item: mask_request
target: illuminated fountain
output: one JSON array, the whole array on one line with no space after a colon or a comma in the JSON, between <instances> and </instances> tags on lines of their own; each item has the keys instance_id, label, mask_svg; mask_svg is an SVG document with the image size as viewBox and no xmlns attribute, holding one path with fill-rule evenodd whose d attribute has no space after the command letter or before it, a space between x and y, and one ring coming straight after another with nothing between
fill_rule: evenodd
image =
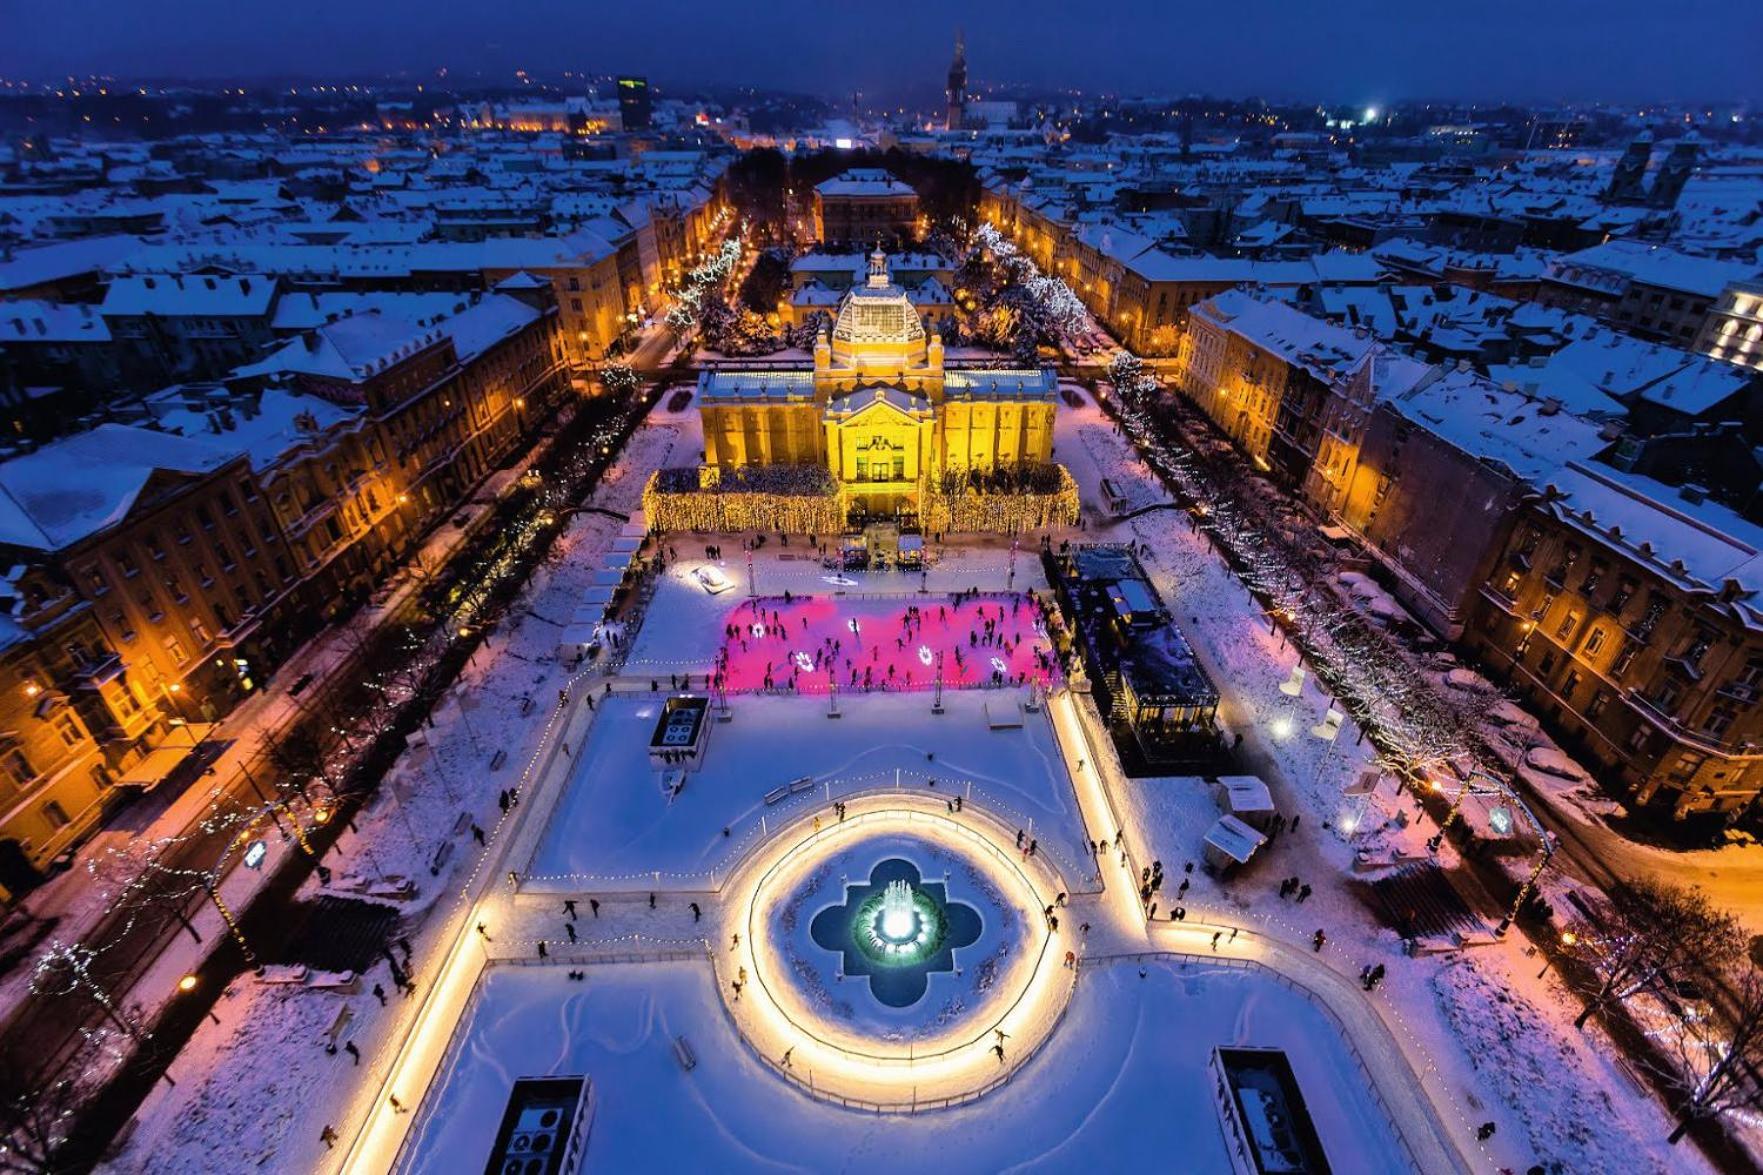
<instances>
[{"instance_id":1,"label":"illuminated fountain","mask_svg":"<svg viewBox=\"0 0 1763 1175\"><path fill-rule=\"evenodd\" d=\"M843 956L844 974L869 976L872 995L890 1007L908 1007L924 995L930 974L954 968L953 951L972 944L980 933L981 917L968 903L950 901L941 882L925 882L914 864L895 857L877 864L868 881L847 887L846 902L823 909L811 922L811 937L820 945Z\"/></svg>"}]
</instances>

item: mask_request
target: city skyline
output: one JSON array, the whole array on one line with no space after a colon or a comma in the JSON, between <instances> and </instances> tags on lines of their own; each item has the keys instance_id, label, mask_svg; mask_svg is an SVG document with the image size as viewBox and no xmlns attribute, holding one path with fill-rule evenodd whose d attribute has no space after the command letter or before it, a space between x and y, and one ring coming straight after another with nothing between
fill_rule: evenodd
<instances>
[{"instance_id":1,"label":"city skyline","mask_svg":"<svg viewBox=\"0 0 1763 1175\"><path fill-rule=\"evenodd\" d=\"M1423 11L1392 18L1383 5L1353 0L1319 18L1267 0L1216 13L1130 0L1103 14L1078 14L1044 0L1011 6L1006 20L993 4L897 4L884 24L792 1L773 7L766 20L688 0L602 13L546 1L480 20L444 20L412 0L383 0L365 8L327 0L294 8L261 9L206 0L160 0L138 5L79 0L16 14L9 44L0 48L0 77L34 79L94 75L190 79L433 77L442 69L457 77L512 81L518 69L543 78L564 73L646 73L666 85L765 85L843 99L857 91L881 101L931 101L958 26L969 28L969 54L976 86L1071 87L1093 93L1195 93L1352 103L1415 100L1583 102L1755 101L1763 92L1750 48L1763 40L1763 11L1726 8L1696 0L1680 5L1557 3L1543 10L1506 0L1464 11ZM702 35L679 39L654 38L655 28L686 26ZM1720 30L1718 36L1682 37L1685 26Z\"/></svg>"}]
</instances>

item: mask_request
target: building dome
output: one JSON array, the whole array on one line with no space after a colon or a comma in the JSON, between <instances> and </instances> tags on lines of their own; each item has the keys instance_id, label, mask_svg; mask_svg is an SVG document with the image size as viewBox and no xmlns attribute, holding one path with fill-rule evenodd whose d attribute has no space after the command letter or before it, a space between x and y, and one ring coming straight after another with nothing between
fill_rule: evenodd
<instances>
[{"instance_id":1,"label":"building dome","mask_svg":"<svg viewBox=\"0 0 1763 1175\"><path fill-rule=\"evenodd\" d=\"M902 288L890 282L884 254L878 250L870 256L869 274L865 284L853 287L841 301L832 334L833 361L840 366L865 366L880 361L923 360L926 346L926 335L921 317Z\"/></svg>"}]
</instances>

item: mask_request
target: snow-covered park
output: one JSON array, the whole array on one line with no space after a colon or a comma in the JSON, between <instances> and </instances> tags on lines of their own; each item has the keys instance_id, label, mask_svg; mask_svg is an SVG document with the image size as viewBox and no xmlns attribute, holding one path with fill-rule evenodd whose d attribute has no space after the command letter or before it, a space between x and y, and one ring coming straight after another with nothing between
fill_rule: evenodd
<instances>
[{"instance_id":1,"label":"snow-covered park","mask_svg":"<svg viewBox=\"0 0 1763 1175\"><path fill-rule=\"evenodd\" d=\"M226 1156L239 1169L420 1171L481 1168L517 1078L584 1075L592 1086L586 1169L1067 1171L1100 1165L1222 1173L1233 1168L1209 1062L1220 1045L1283 1049L1332 1168L1345 1171L1705 1169L1698 1153L1664 1146L1665 1115L1611 1059L1608 1040L1570 1027L1575 1007L1518 935L1437 956L1410 955L1364 893L1376 871L1425 849L1410 806L1388 789L1347 796L1374 761L1353 723L1329 731L1330 698L1183 512L1157 508L1123 521L1101 508L1104 478L1137 510L1168 501L1125 437L1088 400L1059 416L1056 447L1084 491L1086 530L1059 539L1130 542L1220 689L1224 739L1240 770L1263 777L1288 830L1233 876L1196 867L1220 807L1215 785L1198 776L1127 777L1093 704L1050 674L1050 692L1015 683L1040 669L1045 630L1015 593L1046 591L1036 541L954 540L935 549L927 572L830 572L799 537L744 550L742 536L679 536L621 657L576 668L557 663L554 638L620 524L608 513L582 513L557 565L534 577L525 620L468 668L469 695L451 700L360 831L344 841L343 870L394 868L425 878L405 912L416 945L418 994L382 1007L367 991L392 979L378 961L353 990L235 985L115 1165L118 1170L194 1169L214 1121L244 1119ZM881 862L898 858L979 912L982 928L907 1010L880 1008L810 927ZM692 443L688 418L658 409L595 498L617 516L635 509L644 472ZM686 764L651 754L664 704L683 687L709 701L702 746ZM946 1035L971 1045L962 1073L916 1069L947 1108L921 1110L911 1048ZM943 834L892 826L872 840L838 841L848 807L854 823L893 812L950 824ZM815 1065L864 1043L909 1054L844 1070L837 1096ZM847 688L865 645L899 688ZM425 831L450 829L455 853L428 884ZM842 676L838 693L787 686L787 673L826 675L822 659ZM1137 893L1153 860L1166 868L1154 920ZM763 1013L758 989L788 972L797 990ZM322 1051L329 1035L361 1045L361 1068ZM924 671L940 653L950 687L937 702ZM1007 1019L1019 995L1040 1002L1028 1027ZM726 649L727 696L705 688ZM1377 963L1389 976L1376 990L1353 979ZM320 1124L339 1130L336 1149L320 1144ZM1534 770L1566 770L1538 753Z\"/></svg>"},{"instance_id":2,"label":"snow-covered park","mask_svg":"<svg viewBox=\"0 0 1763 1175\"><path fill-rule=\"evenodd\" d=\"M498 967L483 979L439 1087L422 1109L399 1169L425 1172L485 1150L514 1078L539 1074L589 1074L597 1103L587 1151L589 1166L605 1170L831 1171L935 1170L956 1172L1069 1171L1090 1167L1221 1172L1231 1169L1206 1065L1216 1045L1244 1044L1285 1048L1334 1169L1373 1173L1413 1169L1390 1126L1366 1091L1366 1077L1334 1026L1305 998L1264 973L1212 964L1122 960L1086 970L1058 1033L1009 1085L970 1105L914 1116L879 1116L813 1101L774 1076L731 1031L705 965L685 962L591 968L583 982L571 982L562 968ZM697 1064L684 1071L673 1046L683 1036Z\"/></svg>"},{"instance_id":3,"label":"snow-covered park","mask_svg":"<svg viewBox=\"0 0 1763 1175\"><path fill-rule=\"evenodd\" d=\"M950 691L944 698L944 714L932 714L929 693L839 697L837 719L829 718L831 699L749 696L730 699L731 721L713 725L702 764L670 800L648 758L648 741L659 712L658 695L611 695L601 706L527 874L528 885L576 891L686 887L711 883L783 819L855 794L900 789L949 797L959 794L1040 837L1044 849L1064 866L1088 865L1077 807L1052 733L1042 715L1018 713L1027 690ZM1009 710L1021 725L994 730L987 711ZM813 785L768 804L766 794L805 778Z\"/></svg>"}]
</instances>

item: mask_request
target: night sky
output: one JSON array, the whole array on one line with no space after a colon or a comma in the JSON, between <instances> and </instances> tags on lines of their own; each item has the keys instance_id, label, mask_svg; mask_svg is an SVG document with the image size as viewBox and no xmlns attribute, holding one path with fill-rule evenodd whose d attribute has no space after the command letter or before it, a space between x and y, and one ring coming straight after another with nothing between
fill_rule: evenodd
<instances>
[{"instance_id":1,"label":"night sky","mask_svg":"<svg viewBox=\"0 0 1763 1175\"><path fill-rule=\"evenodd\" d=\"M973 80L1073 86L1129 92L1255 94L1359 103L1411 97L1536 100L1763 99L1763 3L1753 0L1249 0L1212 4L1167 0L952 2L948 0L626 0L526 0L489 4L434 0L0 0L0 76L40 78L97 72L154 78L363 77L400 70L422 75L446 65L456 81L476 71L500 80L515 71L643 72L662 83L751 83L845 97L854 90L889 99L932 96L949 58L955 24L965 25Z\"/></svg>"}]
</instances>

